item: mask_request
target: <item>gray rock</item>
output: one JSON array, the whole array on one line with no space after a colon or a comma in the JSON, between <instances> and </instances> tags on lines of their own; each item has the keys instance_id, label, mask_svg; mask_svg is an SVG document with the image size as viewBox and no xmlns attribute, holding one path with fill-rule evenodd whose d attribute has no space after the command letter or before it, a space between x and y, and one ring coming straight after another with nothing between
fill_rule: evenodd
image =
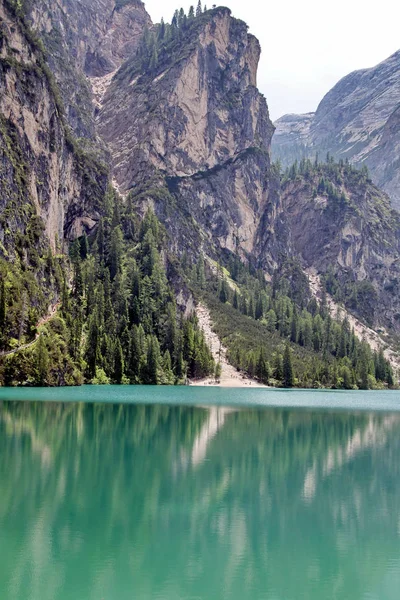
<instances>
[{"instance_id":1,"label":"gray rock","mask_svg":"<svg viewBox=\"0 0 400 600\"><path fill-rule=\"evenodd\" d=\"M276 122L276 131L273 141L273 149L274 157L278 158L286 165L305 156L314 156L317 151L323 157L327 151L337 158L347 158L355 165L365 165L369 168L373 181L390 195L394 207L400 208L400 180L399 157L400 138L399 127L400 81L400 50L375 67L354 72L340 80L322 100L315 114L299 115L286 115Z\"/></svg>"}]
</instances>

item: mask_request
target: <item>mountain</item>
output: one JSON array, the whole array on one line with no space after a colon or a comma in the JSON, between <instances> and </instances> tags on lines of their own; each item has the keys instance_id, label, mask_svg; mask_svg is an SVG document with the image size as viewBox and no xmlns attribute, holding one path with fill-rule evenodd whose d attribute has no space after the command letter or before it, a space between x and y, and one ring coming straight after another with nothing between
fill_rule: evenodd
<instances>
[{"instance_id":1,"label":"mountain","mask_svg":"<svg viewBox=\"0 0 400 600\"><path fill-rule=\"evenodd\" d=\"M39 34L46 50L47 60L60 90L69 124L78 138L95 138L93 93L92 84L98 79L115 72L126 58L135 53L144 30L152 25L151 20L141 0L83 0L79 2L72 0L62 0L56 3L46 0L24 4L25 17L32 29Z\"/></svg>"},{"instance_id":2,"label":"mountain","mask_svg":"<svg viewBox=\"0 0 400 600\"><path fill-rule=\"evenodd\" d=\"M44 0L34 3L0 0L1 113L0 316L0 383L54 385L88 382L179 383L186 378L213 374L215 364L192 308L198 299L207 304L223 337L232 363L251 376L280 385L367 387L394 384L387 344L400 330L398 293L399 217L390 207L388 197L373 185L366 173L329 160L327 164L304 161L283 175L270 159L273 131L266 101L256 87L260 46L244 24L223 7L201 12L176 11L171 23L153 25L141 0L61 0L55 5ZM372 350L351 331L346 318L334 322L323 298L315 299L307 277L312 270L323 290L369 326L389 332Z\"/></svg>"},{"instance_id":3,"label":"mountain","mask_svg":"<svg viewBox=\"0 0 400 600\"><path fill-rule=\"evenodd\" d=\"M131 193L134 199L139 196L154 204L156 212L174 232L174 240L198 251L200 247L234 250L238 247L249 254L253 248L259 214L267 200L268 193L265 173L270 169L269 149L273 130L265 100L257 90L256 78L260 49L258 41L246 31L248 26L232 17L229 9L217 8L188 22L184 28L170 37L160 39L156 59L152 61L151 48L144 48L144 54L129 59L120 69L106 92L98 118L98 130L111 152L114 179L120 192Z\"/></svg>"},{"instance_id":4,"label":"mountain","mask_svg":"<svg viewBox=\"0 0 400 600\"><path fill-rule=\"evenodd\" d=\"M1 3L0 73L1 171L0 183L1 187L2 244L3 256L13 261L18 254L30 262L50 244L54 252L63 240L81 235L83 228L91 229L107 184L106 169L79 149L71 136L64 114L64 110L53 75L46 62L43 46L38 38L29 30L23 17L19 16L14 4Z\"/></svg>"},{"instance_id":5,"label":"mountain","mask_svg":"<svg viewBox=\"0 0 400 600\"><path fill-rule=\"evenodd\" d=\"M398 285L400 273L400 215L391 206L389 198L369 180L368 176L351 166L331 162L327 164L316 164L303 159L297 171L293 169L282 179L280 208L290 233L290 245L294 256L299 257L305 269L314 271L326 277L327 291L334 295L365 322L374 328L379 322L381 326L397 329L400 316L399 292Z\"/></svg>"},{"instance_id":6,"label":"mountain","mask_svg":"<svg viewBox=\"0 0 400 600\"><path fill-rule=\"evenodd\" d=\"M276 122L276 131L273 141L273 149L274 157L279 158L285 166L305 156L314 156L317 151L322 158L328 152L336 158L348 159L357 166L367 165L375 184L382 188L391 197L394 207L400 208L400 176L399 163L400 133L399 123L400 107L400 50L387 59L373 68L356 71L343 78L328 92L319 105L316 112L303 115L285 115Z\"/></svg>"}]
</instances>

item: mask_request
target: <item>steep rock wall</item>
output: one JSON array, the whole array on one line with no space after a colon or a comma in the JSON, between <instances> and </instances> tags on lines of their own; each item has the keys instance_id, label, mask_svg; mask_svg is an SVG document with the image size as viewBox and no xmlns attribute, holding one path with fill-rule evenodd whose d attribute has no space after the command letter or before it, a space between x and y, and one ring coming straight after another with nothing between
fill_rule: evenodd
<instances>
[{"instance_id":1,"label":"steep rock wall","mask_svg":"<svg viewBox=\"0 0 400 600\"><path fill-rule=\"evenodd\" d=\"M65 237L80 235L85 228L91 229L95 222L107 182L107 174L104 168L76 148L68 133L62 114L62 107L57 99L57 92L38 43L22 17L16 14L12 3L0 1L0 26L1 30L0 67L1 161L0 181L2 188L0 234L3 255L9 258L14 254L18 246L23 246L25 237L31 235L33 241L39 246L50 242L54 251L62 246Z\"/></svg>"},{"instance_id":2,"label":"steep rock wall","mask_svg":"<svg viewBox=\"0 0 400 600\"><path fill-rule=\"evenodd\" d=\"M201 232L197 237L197 243L202 240L233 251L237 245L249 253L252 249L257 228L259 211L267 201L266 173L269 167L269 148L273 130L265 100L255 87L260 49L257 39L247 33L247 25L232 18L229 9L218 8L194 19L180 39L171 41L160 55L156 67L143 74L137 59L125 63L115 77L106 94L98 121L98 130L111 151L114 180L122 192L136 194L150 180L157 180L156 187L166 182L178 208L189 214Z\"/></svg>"},{"instance_id":3,"label":"steep rock wall","mask_svg":"<svg viewBox=\"0 0 400 600\"><path fill-rule=\"evenodd\" d=\"M141 0L80 0L59 0L55 2L47 0L39 0L28 7L28 16L32 27L41 37L47 51L49 65L59 86L65 107L68 121L77 136L92 139L96 138L92 84L104 76L117 70L124 60L135 53L144 29L151 26L151 20Z\"/></svg>"},{"instance_id":4,"label":"steep rock wall","mask_svg":"<svg viewBox=\"0 0 400 600\"><path fill-rule=\"evenodd\" d=\"M283 182L274 223L284 223L288 236L285 253L297 257L305 268L324 275L331 270L344 289L354 288L354 297L347 297L349 309L371 325L389 327L400 330L400 303L399 299L400 271L400 215L391 208L389 198L361 173L345 166L337 174L330 175L338 192L337 198L331 198L327 192L318 190L320 176L312 173ZM360 295L357 303L356 294Z\"/></svg>"}]
</instances>

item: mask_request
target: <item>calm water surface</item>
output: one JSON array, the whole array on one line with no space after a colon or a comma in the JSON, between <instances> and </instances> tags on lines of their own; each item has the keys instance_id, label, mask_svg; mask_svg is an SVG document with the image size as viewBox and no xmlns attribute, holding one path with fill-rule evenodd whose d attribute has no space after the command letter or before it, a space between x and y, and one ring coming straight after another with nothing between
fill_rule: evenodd
<instances>
[{"instance_id":1,"label":"calm water surface","mask_svg":"<svg viewBox=\"0 0 400 600\"><path fill-rule=\"evenodd\" d=\"M82 388L66 390L0 390L0 598L7 600L262 600L398 600L400 595L400 393L372 393L296 392L175 388Z\"/></svg>"}]
</instances>

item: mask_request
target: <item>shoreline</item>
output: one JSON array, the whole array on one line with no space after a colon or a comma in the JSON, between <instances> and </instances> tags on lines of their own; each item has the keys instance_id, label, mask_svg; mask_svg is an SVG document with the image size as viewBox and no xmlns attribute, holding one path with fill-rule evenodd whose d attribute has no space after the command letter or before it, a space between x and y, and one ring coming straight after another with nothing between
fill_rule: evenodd
<instances>
[{"instance_id":1,"label":"shoreline","mask_svg":"<svg viewBox=\"0 0 400 600\"><path fill-rule=\"evenodd\" d=\"M217 381L213 378L208 378L196 380L189 380L189 387L207 387L230 388L239 388L243 389L252 388L257 388L272 389L272 386L262 384L255 380L246 378L242 378L239 373L236 377L234 376L229 376L221 379Z\"/></svg>"}]
</instances>

